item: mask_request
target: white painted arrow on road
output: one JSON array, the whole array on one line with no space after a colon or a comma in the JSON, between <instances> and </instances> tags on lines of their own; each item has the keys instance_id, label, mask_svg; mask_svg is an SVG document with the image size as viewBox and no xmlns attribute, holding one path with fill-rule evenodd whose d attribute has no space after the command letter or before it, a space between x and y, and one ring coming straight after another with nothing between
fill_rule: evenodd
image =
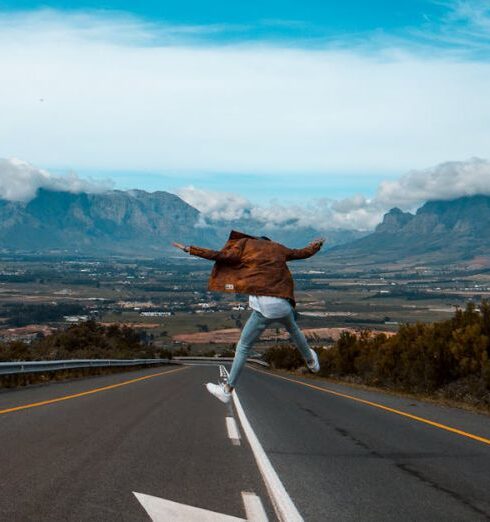
<instances>
[{"instance_id":1,"label":"white painted arrow on road","mask_svg":"<svg viewBox=\"0 0 490 522\"><path fill-rule=\"evenodd\" d=\"M267 522L267 517L260 499L258 496L252 493L242 492L242 497L247 518L243 519L171 501L149 495L133 492L136 497L148 514L153 522L245 522L249 521L258 522Z\"/></svg>"}]
</instances>

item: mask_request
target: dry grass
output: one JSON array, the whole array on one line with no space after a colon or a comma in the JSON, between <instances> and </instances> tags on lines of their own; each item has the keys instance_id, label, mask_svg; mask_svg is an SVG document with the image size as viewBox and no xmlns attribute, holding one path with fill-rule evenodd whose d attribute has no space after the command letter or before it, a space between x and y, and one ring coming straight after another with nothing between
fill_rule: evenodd
<instances>
[{"instance_id":1,"label":"dry grass","mask_svg":"<svg viewBox=\"0 0 490 522\"><path fill-rule=\"evenodd\" d=\"M241 330L237 328L229 328L204 332L177 334L172 336L173 341L177 342L193 344L232 344L237 342L240 336ZM306 328L302 330L306 337L310 339L321 340L330 340L335 341L339 339L342 332L347 331L358 334L359 330L354 328L337 328ZM277 334L275 328L271 328L265 330L261 337L261 340L289 340L289 334L282 328ZM389 336L394 335L394 332L389 332L373 331L373 333L384 333Z\"/></svg>"}]
</instances>

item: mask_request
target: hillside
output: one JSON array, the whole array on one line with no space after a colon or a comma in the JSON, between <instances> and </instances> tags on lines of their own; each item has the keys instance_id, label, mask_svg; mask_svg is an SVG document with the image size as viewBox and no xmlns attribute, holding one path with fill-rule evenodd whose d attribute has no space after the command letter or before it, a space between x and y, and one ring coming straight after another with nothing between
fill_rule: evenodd
<instances>
[{"instance_id":1,"label":"hillside","mask_svg":"<svg viewBox=\"0 0 490 522\"><path fill-rule=\"evenodd\" d=\"M220 248L226 240L231 229L242 230L253 235L268 235L274 240L295 247L302 247L316 237L325 236L327 247L347 242L363 235L357 231L339 230L317 230L311 227L299 227L293 222L272 229L252 218L247 219L206 223L199 211L174 194L161 191L151 193L139 190L125 191L116 190L98 194L64 192L39 189L35 198L27 202L0 200L0 249L4 251L19 250L23 251L97 255L116 254L146 257L158 256L166 252L176 253L169 244L174 240L187 244L196 244L211 248Z\"/></svg>"},{"instance_id":2,"label":"hillside","mask_svg":"<svg viewBox=\"0 0 490 522\"><path fill-rule=\"evenodd\" d=\"M195 226L198 220L199 212L176 196L165 192L148 193L143 191L112 191L101 194L59 192L40 189L35 198L26 203L0 200L0 244L1 248L28 250L58 250L76 253L135 253L140 249L148 254L155 254L168 247L169 241L177 238L185 242L199 242L204 238L203 230ZM213 234L206 230L206 237L213 239Z\"/></svg>"},{"instance_id":3,"label":"hillside","mask_svg":"<svg viewBox=\"0 0 490 522\"><path fill-rule=\"evenodd\" d=\"M329 262L345 262L356 265L386 264L393 263L410 265L419 264L433 264L462 263L467 265L484 266L490 265L490 196L476 195L445 201L428 201L414 215L396 208L390 210L372 234L345 245L334 247L326 256Z\"/></svg>"}]
</instances>

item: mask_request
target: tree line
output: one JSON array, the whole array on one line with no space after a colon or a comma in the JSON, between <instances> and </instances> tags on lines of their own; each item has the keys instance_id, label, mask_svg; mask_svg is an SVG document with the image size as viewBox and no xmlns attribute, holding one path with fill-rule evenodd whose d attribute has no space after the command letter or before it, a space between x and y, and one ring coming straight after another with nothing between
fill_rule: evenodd
<instances>
[{"instance_id":1,"label":"tree line","mask_svg":"<svg viewBox=\"0 0 490 522\"><path fill-rule=\"evenodd\" d=\"M159 348L148 342L143 334L125 326L114 325L104 326L92 320L74 325L45 337L27 343L20 341L14 341L0 344L0 361L19 361L77 359L107 359L162 358L171 358L171 353L167 350Z\"/></svg>"},{"instance_id":2,"label":"tree line","mask_svg":"<svg viewBox=\"0 0 490 522\"><path fill-rule=\"evenodd\" d=\"M4 325L12 327L20 327L31 324L43 324L51 322L57 322L62 321L64 316L85 314L89 312L84 306L77 304L64 303L56 304L33 304L15 303L0 309L0 317L5 318Z\"/></svg>"}]
</instances>

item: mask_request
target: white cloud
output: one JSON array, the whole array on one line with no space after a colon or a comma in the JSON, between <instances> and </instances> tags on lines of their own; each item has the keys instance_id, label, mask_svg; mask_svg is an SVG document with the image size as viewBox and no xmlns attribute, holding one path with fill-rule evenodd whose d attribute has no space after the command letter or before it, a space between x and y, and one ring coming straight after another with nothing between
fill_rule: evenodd
<instances>
[{"instance_id":1,"label":"white cloud","mask_svg":"<svg viewBox=\"0 0 490 522\"><path fill-rule=\"evenodd\" d=\"M434 40L459 47L464 52L488 52L490 45L490 6L487 0L448 0L439 2L449 9L439 24L431 24L429 33L426 38L432 37Z\"/></svg>"},{"instance_id":2,"label":"white cloud","mask_svg":"<svg viewBox=\"0 0 490 522\"><path fill-rule=\"evenodd\" d=\"M490 162L484 159L473 158L465 161L455 161L445 162L429 168L410 171L396 180L381 182L374 197L370 199L360 195L332 202L330 206L334 223L340 228L373 229L380 221L384 213L395 206L407 211L414 211L428 200L449 200L465 196L480 195L490 195Z\"/></svg>"},{"instance_id":3,"label":"white cloud","mask_svg":"<svg viewBox=\"0 0 490 522\"><path fill-rule=\"evenodd\" d=\"M0 158L0 198L15 201L28 201L33 198L39 188L72 192L100 192L108 189L110 186L110 182L97 182L79 178L75 173L70 173L64 176L56 176L50 173L45 170L39 169L24 161L13 158L8 159Z\"/></svg>"},{"instance_id":4,"label":"white cloud","mask_svg":"<svg viewBox=\"0 0 490 522\"><path fill-rule=\"evenodd\" d=\"M466 161L458 161L446 162L427 169L410 171L398 180L381 182L374 200L378 205L384 206L388 205L400 207L404 209L410 209L429 199L435 200L439 199L446 200L464 196L469 196L479 194L490 195L490 161L478 158L473 158Z\"/></svg>"},{"instance_id":5,"label":"white cloud","mask_svg":"<svg viewBox=\"0 0 490 522\"><path fill-rule=\"evenodd\" d=\"M236 194L200 189L193 186L190 186L179 189L175 193L189 204L201 211L205 217L214 220L224 220L226 221L240 219L247 216L252 204L245 198Z\"/></svg>"},{"instance_id":6,"label":"white cloud","mask_svg":"<svg viewBox=\"0 0 490 522\"><path fill-rule=\"evenodd\" d=\"M309 172L324 176L354 173L391 173L438 163L450 157L490 156L490 64L442 53L413 54L392 46L364 52L362 47L311 49L289 47L285 44L237 44L222 46L192 42L183 36L221 30L217 27L177 27L149 24L135 18L111 13L61 13L52 10L27 13L0 15L0 73L5 80L0 83L0 154L27 158L35 164L82 169L149 170L175 174L182 171L280 174Z\"/></svg>"},{"instance_id":7,"label":"white cloud","mask_svg":"<svg viewBox=\"0 0 490 522\"><path fill-rule=\"evenodd\" d=\"M397 180L381 182L375 196L369 199L360 194L338 200L323 198L310 199L303 204L288 204L273 200L266 204L255 204L245 197L229 192L212 191L192 186L184 187L174 192L182 199L202 212L199 226L207 226L214 221L226 221L253 219L262 223L265 229L309 227L320 229L345 229L372 230L381 220L384 213L395 206L412 211L428 200L444 200L479 194L490 195L490 161L476 158L465 161L446 162L427 169L409 171ZM33 198L39 188L77 192L101 192L111 188L111 181L102 182L79 178L75 173L57 176L21 160L0 158L0 198L18 201L27 201Z\"/></svg>"},{"instance_id":8,"label":"white cloud","mask_svg":"<svg viewBox=\"0 0 490 522\"><path fill-rule=\"evenodd\" d=\"M306 227L325 229L345 229L372 230L381 220L384 213L395 206L407 211L413 211L428 200L445 200L474 195L490 195L490 161L474 158L466 161L446 162L427 169L410 171L395 181L385 181L380 184L374 198L369 199L362 195L336 200L321 198L311 200L302 205L287 205L273 201L268 205L255 205L244 198L228 193L212 192L192 187L180 190L178 194L186 201L203 212L203 218L228 220L250 217L262 222L265 228Z\"/></svg>"},{"instance_id":9,"label":"white cloud","mask_svg":"<svg viewBox=\"0 0 490 522\"><path fill-rule=\"evenodd\" d=\"M240 196L226 192L212 191L191 186L177 190L176 193L185 201L199 210L202 214L198 226L208 226L214 221L227 221L252 219L262 223L264 230L277 228L286 229L293 229L301 227L310 227L320 229L350 229L367 230L373 228L379 221L382 215L382 211L375 212L363 195L339 201L330 200L325 198L312 199L302 204L286 204L273 200L266 204L254 204L249 200ZM358 203L357 209L352 207L353 201ZM365 203L359 206L361 200Z\"/></svg>"}]
</instances>

